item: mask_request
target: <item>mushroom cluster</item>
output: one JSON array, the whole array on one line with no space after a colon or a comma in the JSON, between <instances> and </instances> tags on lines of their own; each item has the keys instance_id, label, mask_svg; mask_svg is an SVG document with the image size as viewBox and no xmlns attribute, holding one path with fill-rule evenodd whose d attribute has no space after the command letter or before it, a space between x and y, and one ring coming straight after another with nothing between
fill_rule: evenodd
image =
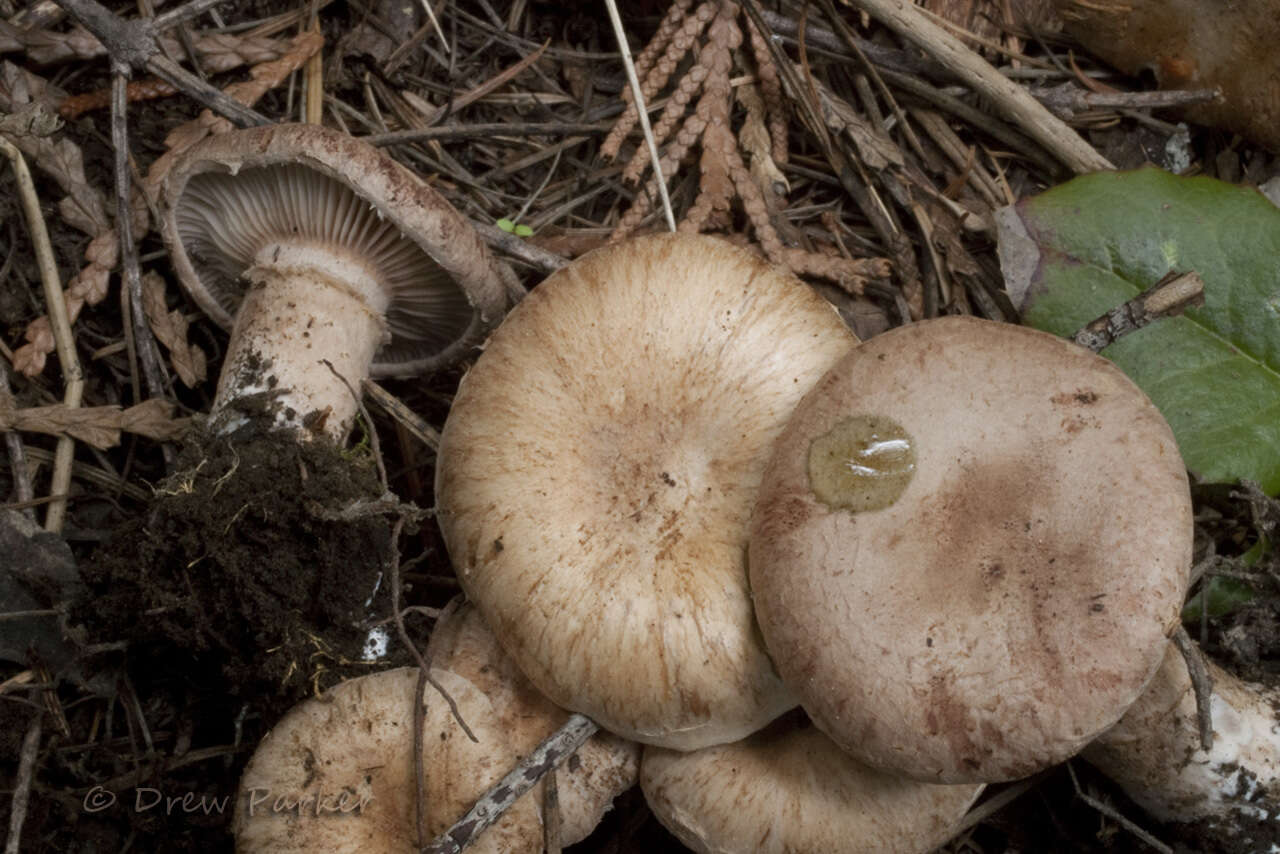
<instances>
[{"instance_id":1,"label":"mushroom cluster","mask_svg":"<svg viewBox=\"0 0 1280 854\"><path fill-rule=\"evenodd\" d=\"M1188 481L1172 432L1146 396L1111 363L1059 337L965 317L923 321L858 344L828 305L796 280L723 241L690 235L654 235L596 250L543 281L496 330L459 388L442 435L436 481L437 517L463 589L477 609L436 629L432 658L491 699L521 696L547 721L569 709L588 715L616 737L644 744L639 776L655 815L695 852L929 850L949 839L987 783L1022 777L1090 748L1093 762L1143 752L1125 724L1150 708L1187 719L1184 683L1160 674L1188 584L1192 527ZM1221 723L1256 730L1275 720L1254 705ZM521 740L522 720L499 713L501 738ZM1270 783L1276 767L1258 759L1256 776ZM1220 705L1245 708L1224 685ZM471 654L495 638L504 651ZM1149 774L1138 758L1130 776Z\"/></svg>"}]
</instances>

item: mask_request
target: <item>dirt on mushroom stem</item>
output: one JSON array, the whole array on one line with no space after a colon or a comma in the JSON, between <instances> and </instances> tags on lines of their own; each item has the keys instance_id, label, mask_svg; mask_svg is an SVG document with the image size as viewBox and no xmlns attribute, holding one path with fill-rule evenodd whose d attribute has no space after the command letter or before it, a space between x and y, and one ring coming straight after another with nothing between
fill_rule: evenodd
<instances>
[{"instance_id":1,"label":"dirt on mushroom stem","mask_svg":"<svg viewBox=\"0 0 1280 854\"><path fill-rule=\"evenodd\" d=\"M389 593L381 578L390 548L390 521L380 514L339 521L329 517L360 499L372 500L382 495L372 458L360 449L344 450L325 440L299 443L288 431L253 431L251 427L226 436L196 435L183 450L174 474L155 487L155 497L146 514L119 527L82 568L90 596L76 607L72 618L86 626L91 641L130 640L136 655L158 653L211 690L242 696L271 719L298 700L341 680L402 661L403 651L373 664L360 661L372 615L389 614Z\"/></svg>"}]
</instances>

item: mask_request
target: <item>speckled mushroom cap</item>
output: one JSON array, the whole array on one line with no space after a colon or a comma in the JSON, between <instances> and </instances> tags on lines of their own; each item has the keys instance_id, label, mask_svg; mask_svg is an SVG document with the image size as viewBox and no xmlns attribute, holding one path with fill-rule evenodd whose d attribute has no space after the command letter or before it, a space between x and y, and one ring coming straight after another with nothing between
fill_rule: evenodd
<instances>
[{"instance_id":1,"label":"speckled mushroom cap","mask_svg":"<svg viewBox=\"0 0 1280 854\"><path fill-rule=\"evenodd\" d=\"M416 851L416 793L412 747L417 668L400 668L349 680L292 708L263 739L242 775L232 825L238 854L411 854ZM478 742L469 740L438 693L427 687L423 740L429 835L443 832L516 763L516 756L485 694L465 679L446 670L434 669L431 675L449 693ZM521 798L468 849L503 854L542 851L541 825L533 798Z\"/></svg>"},{"instance_id":2,"label":"speckled mushroom cap","mask_svg":"<svg viewBox=\"0 0 1280 854\"><path fill-rule=\"evenodd\" d=\"M894 852L898 854L926 854L951 839L984 784L941 785L908 780L871 769L839 750L824 734L795 715L790 715L742 741L686 753L646 746L641 765L641 784L648 804L661 823L697 854L788 854L792 852Z\"/></svg>"},{"instance_id":3,"label":"speckled mushroom cap","mask_svg":"<svg viewBox=\"0 0 1280 854\"><path fill-rule=\"evenodd\" d=\"M1124 713L1156 671L1179 614L1191 561L1192 525L1187 476L1170 429L1146 396L1113 364L1065 340L1026 328L965 317L916 323L878 336L853 351L808 393L778 441L763 480L750 541L750 578L760 626L780 671L817 724L848 752L877 767L930 782L998 781L1021 777L1072 755Z\"/></svg>"},{"instance_id":4,"label":"speckled mushroom cap","mask_svg":"<svg viewBox=\"0 0 1280 854\"><path fill-rule=\"evenodd\" d=\"M463 380L442 433L436 483L438 519L461 584L520 668L550 700L632 740L688 749L741 738L794 704L761 645L750 602L744 560L749 517L770 445L803 393L855 342L833 309L806 286L749 253L711 237L655 235L606 247L582 257L535 288L491 337L481 358Z\"/></svg>"},{"instance_id":5,"label":"speckled mushroom cap","mask_svg":"<svg viewBox=\"0 0 1280 854\"><path fill-rule=\"evenodd\" d=\"M337 246L356 268L378 280L388 295L385 324L389 337L373 358L374 376L407 376L430 371L454 361L502 316L512 272L494 260L472 227L441 196L383 152L348 135L317 125L286 124L233 131L206 139L181 156L160 185L161 224L177 274L200 307L224 328L230 329L247 286L241 276L265 248L298 241Z\"/></svg>"}]
</instances>

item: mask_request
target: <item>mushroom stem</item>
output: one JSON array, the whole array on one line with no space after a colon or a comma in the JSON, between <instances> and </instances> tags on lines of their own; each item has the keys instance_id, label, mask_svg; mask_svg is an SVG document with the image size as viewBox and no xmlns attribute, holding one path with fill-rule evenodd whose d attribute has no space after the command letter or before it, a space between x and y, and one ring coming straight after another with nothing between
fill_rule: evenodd
<instances>
[{"instance_id":1,"label":"mushroom stem","mask_svg":"<svg viewBox=\"0 0 1280 854\"><path fill-rule=\"evenodd\" d=\"M1280 692L1244 682L1206 659L1213 687L1209 705L1212 719L1213 737L1210 750L1202 749L1193 684L1180 652L1171 643L1158 671L1144 693L1115 726L1090 744L1081 755L1118 783L1131 798L1154 817L1165 822L1213 822L1228 834L1248 833L1249 823L1275 820L1280 808Z\"/></svg>"},{"instance_id":2,"label":"mushroom stem","mask_svg":"<svg viewBox=\"0 0 1280 854\"><path fill-rule=\"evenodd\" d=\"M358 401L352 393L369 374L373 357L388 335L383 316L388 299L368 268L331 250L276 244L264 248L244 275L250 284L237 315L213 406L216 429L223 433L235 430L259 412L270 418L273 429L296 429L301 438L323 434L341 443L354 421Z\"/></svg>"}]
</instances>

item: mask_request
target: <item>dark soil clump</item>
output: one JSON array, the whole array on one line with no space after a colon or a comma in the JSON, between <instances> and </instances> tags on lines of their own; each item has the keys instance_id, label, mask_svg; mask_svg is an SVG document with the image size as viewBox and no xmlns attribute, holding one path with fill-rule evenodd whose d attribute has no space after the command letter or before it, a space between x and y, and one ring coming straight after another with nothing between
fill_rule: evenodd
<instances>
[{"instance_id":1,"label":"dark soil clump","mask_svg":"<svg viewBox=\"0 0 1280 854\"><path fill-rule=\"evenodd\" d=\"M205 679L219 674L226 692L249 700L261 699L281 710L300 698L369 669L360 660L373 614L389 614L385 594L372 602L390 551L390 525L386 517L351 511L382 494L371 456L361 451L344 451L323 440L299 443L289 433L198 437L183 450L175 474L159 485L148 513L120 528L83 569L90 596L74 612L94 641L128 640L133 645L157 645L170 655L189 656Z\"/></svg>"}]
</instances>

